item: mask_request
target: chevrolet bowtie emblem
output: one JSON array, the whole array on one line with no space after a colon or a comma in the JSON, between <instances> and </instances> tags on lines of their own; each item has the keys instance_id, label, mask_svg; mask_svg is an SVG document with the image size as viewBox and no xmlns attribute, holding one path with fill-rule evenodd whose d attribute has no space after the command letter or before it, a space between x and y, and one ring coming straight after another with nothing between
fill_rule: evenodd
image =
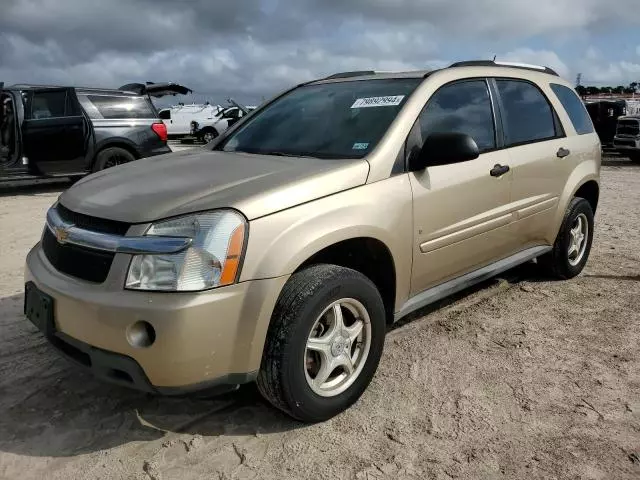
<instances>
[{"instance_id":1,"label":"chevrolet bowtie emblem","mask_svg":"<svg viewBox=\"0 0 640 480\"><path fill-rule=\"evenodd\" d=\"M54 233L58 243L62 244L65 243L69 236L69 233L67 229L63 227L56 227Z\"/></svg>"}]
</instances>

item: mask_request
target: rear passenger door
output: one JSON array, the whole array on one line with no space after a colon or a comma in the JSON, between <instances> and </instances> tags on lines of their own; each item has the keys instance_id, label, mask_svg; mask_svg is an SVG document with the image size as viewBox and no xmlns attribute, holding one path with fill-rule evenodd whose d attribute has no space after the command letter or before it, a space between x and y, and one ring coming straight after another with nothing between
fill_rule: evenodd
<instances>
[{"instance_id":1,"label":"rear passenger door","mask_svg":"<svg viewBox=\"0 0 640 480\"><path fill-rule=\"evenodd\" d=\"M25 109L25 119L23 125L23 140L24 154L28 159L29 165L43 174L55 174L78 173L84 170L88 130L88 125L83 116L73 89L69 88L52 88L32 91L26 98Z\"/></svg>"},{"instance_id":2,"label":"rear passenger door","mask_svg":"<svg viewBox=\"0 0 640 480\"><path fill-rule=\"evenodd\" d=\"M484 78L457 81L443 86L432 95L420 115L407 141L407 151L412 152L429 134L437 132L456 132L468 134L475 140L481 152L477 159L448 165L431 166L422 171L409 173L414 202L414 246L411 294L415 295L431 287L507 256L513 247L509 232L511 217L509 211L511 173L507 168L505 173L496 175L491 173L496 165L508 167L509 155L501 146L500 126L495 116L488 84Z\"/></svg>"},{"instance_id":3,"label":"rear passenger door","mask_svg":"<svg viewBox=\"0 0 640 480\"><path fill-rule=\"evenodd\" d=\"M501 110L504 129L504 142L508 152L510 164L513 173L511 199L514 218L513 233L521 249L539 245L552 243L552 239L546 238L549 225L553 220L561 193L572 169L571 153L563 127L556 112L547 96L537 85L523 79L497 78L493 80Z\"/></svg>"}]
</instances>

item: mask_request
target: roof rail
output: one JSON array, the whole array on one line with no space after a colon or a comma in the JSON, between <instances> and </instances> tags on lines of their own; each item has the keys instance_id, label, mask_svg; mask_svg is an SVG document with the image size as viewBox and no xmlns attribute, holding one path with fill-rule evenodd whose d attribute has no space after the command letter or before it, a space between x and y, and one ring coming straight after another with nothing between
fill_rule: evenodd
<instances>
[{"instance_id":1,"label":"roof rail","mask_svg":"<svg viewBox=\"0 0 640 480\"><path fill-rule=\"evenodd\" d=\"M469 66L501 67L517 68L542 72L559 77L558 73L549 67L517 62L498 61L490 60L472 60L470 61L464 61L453 63L449 68Z\"/></svg>"},{"instance_id":2,"label":"roof rail","mask_svg":"<svg viewBox=\"0 0 640 480\"><path fill-rule=\"evenodd\" d=\"M335 79L355 77L357 76L372 75L376 74L376 72L372 70L364 70L362 71L353 71L336 73L329 76L323 78L323 80Z\"/></svg>"}]
</instances>

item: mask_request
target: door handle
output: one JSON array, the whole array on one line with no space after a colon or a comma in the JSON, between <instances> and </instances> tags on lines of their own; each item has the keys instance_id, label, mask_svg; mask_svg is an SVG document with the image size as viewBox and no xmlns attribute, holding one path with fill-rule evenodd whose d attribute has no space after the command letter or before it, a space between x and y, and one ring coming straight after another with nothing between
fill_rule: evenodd
<instances>
[{"instance_id":1,"label":"door handle","mask_svg":"<svg viewBox=\"0 0 640 480\"><path fill-rule=\"evenodd\" d=\"M562 147L558 150L557 155L558 158L563 158L569 155L570 155L570 150L569 150Z\"/></svg>"},{"instance_id":2,"label":"door handle","mask_svg":"<svg viewBox=\"0 0 640 480\"><path fill-rule=\"evenodd\" d=\"M490 170L490 175L494 177L499 177L503 175L508 172L511 168L507 165L503 165L497 164Z\"/></svg>"}]
</instances>

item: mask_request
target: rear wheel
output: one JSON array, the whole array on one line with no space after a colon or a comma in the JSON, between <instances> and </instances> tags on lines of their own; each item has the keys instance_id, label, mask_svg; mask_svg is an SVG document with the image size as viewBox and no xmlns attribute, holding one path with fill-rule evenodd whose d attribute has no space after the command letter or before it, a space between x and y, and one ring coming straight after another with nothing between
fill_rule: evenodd
<instances>
[{"instance_id":1,"label":"rear wheel","mask_svg":"<svg viewBox=\"0 0 640 480\"><path fill-rule=\"evenodd\" d=\"M593 239L594 225L593 211L588 201L577 196L571 202L566 212L552 251L539 258L538 261L548 274L558 279L568 279L577 276L583 269L588 259Z\"/></svg>"},{"instance_id":2,"label":"rear wheel","mask_svg":"<svg viewBox=\"0 0 640 480\"><path fill-rule=\"evenodd\" d=\"M128 151L119 147L109 147L99 152L94 163L93 170L95 172L108 168L130 162L135 160L135 157Z\"/></svg>"},{"instance_id":3,"label":"rear wheel","mask_svg":"<svg viewBox=\"0 0 640 480\"><path fill-rule=\"evenodd\" d=\"M377 368L383 349L386 325L383 301L375 286L368 278L356 271L333 265L316 265L294 274L286 284L277 303L268 333L260 372L257 381L258 387L263 396L275 406L298 420L312 422L327 420L346 409L358 400L369 384Z\"/></svg>"}]
</instances>

